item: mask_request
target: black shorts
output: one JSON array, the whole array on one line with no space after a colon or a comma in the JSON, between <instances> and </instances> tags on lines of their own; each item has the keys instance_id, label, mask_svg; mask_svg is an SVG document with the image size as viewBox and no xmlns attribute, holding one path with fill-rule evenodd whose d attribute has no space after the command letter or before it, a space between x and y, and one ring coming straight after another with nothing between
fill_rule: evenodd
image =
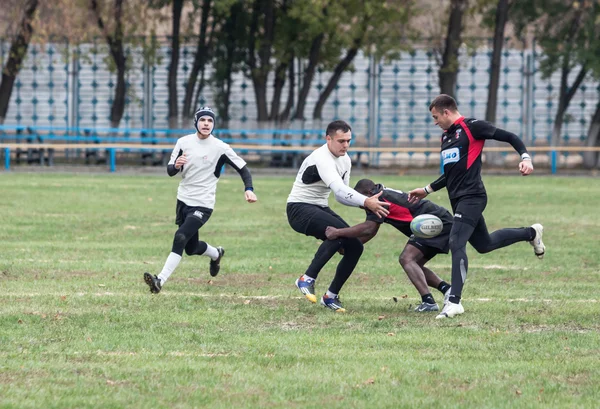
<instances>
[{"instance_id":1,"label":"black shorts","mask_svg":"<svg viewBox=\"0 0 600 409\"><path fill-rule=\"evenodd\" d=\"M479 194L481 195L464 196L451 200L451 203L454 215L454 222L460 222L468 224L473 227L477 226L477 224L482 216L487 204L487 194Z\"/></svg>"},{"instance_id":2,"label":"black shorts","mask_svg":"<svg viewBox=\"0 0 600 409\"><path fill-rule=\"evenodd\" d=\"M452 223L448 223L444 222L442 231L438 236L431 238L421 238L411 235L407 243L419 249L424 255L426 259L430 260L436 255L441 253L448 254L449 250L449 242L450 232L452 228Z\"/></svg>"},{"instance_id":3,"label":"black shorts","mask_svg":"<svg viewBox=\"0 0 600 409\"><path fill-rule=\"evenodd\" d=\"M207 222L211 215L214 210L203 207L195 207L186 205L183 201L177 200L176 211L176 217L175 224L181 226L185 221L187 217L194 217L200 220L203 226Z\"/></svg>"},{"instance_id":4,"label":"black shorts","mask_svg":"<svg viewBox=\"0 0 600 409\"><path fill-rule=\"evenodd\" d=\"M316 205L303 203L288 203L286 210L288 221L291 227L299 233L314 237L324 241L327 240L325 233L326 227L331 226L338 228L350 227L343 219L328 207L321 207Z\"/></svg>"}]
</instances>

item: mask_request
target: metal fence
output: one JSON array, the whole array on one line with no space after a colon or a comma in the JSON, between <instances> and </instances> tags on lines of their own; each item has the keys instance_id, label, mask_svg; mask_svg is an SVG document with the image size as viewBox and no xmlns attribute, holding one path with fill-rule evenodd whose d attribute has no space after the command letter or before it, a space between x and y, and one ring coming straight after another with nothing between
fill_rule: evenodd
<instances>
[{"instance_id":1,"label":"metal fence","mask_svg":"<svg viewBox=\"0 0 600 409\"><path fill-rule=\"evenodd\" d=\"M378 61L359 55L354 62L352 71L346 72L324 107L322 121L307 120L276 124L257 123L252 83L240 73L235 75L230 108L229 129L246 130L266 128L323 129L326 123L335 118L347 119L354 127L356 142L371 146L409 146L413 144L438 145L439 130L434 127L427 108L430 101L438 92L438 68L432 48L426 43L414 51L403 53L397 61ZM55 42L44 45L31 44L26 60L15 84L5 124L97 128L110 126L109 115L116 81L114 73L109 70L107 46L101 41L94 43L77 45ZM550 140L553 121L558 102L559 74L543 80L538 68L540 60L539 50L519 50L506 48L503 54L496 125L518 134L529 143L540 144ZM126 46L129 69L127 73L128 90L125 113L120 127L168 129L168 97L167 80L170 55L167 39L162 38L152 63L144 57L144 47L139 44ZM491 52L486 40L479 47L461 50L457 96L462 114L482 118L485 114ZM562 134L562 144L578 144L585 139L590 118L600 98L600 85L589 77L574 97L567 112ZM192 66L196 46L190 43L181 45L178 77L178 94L181 104L185 92L184 86ZM308 97L305 115L310 118L314 105L332 73L318 71ZM208 84L200 98L200 105L213 104L213 90ZM0 63L4 64L10 45L8 41L0 41ZM191 119L179 118L183 127L192 128ZM209 66L205 77L210 78L213 69ZM296 83L301 84L301 66Z\"/></svg>"}]
</instances>

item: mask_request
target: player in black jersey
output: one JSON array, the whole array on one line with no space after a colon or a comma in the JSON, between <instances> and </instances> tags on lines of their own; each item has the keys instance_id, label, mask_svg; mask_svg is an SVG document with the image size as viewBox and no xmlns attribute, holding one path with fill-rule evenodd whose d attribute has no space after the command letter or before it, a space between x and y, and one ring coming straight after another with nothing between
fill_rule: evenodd
<instances>
[{"instance_id":1,"label":"player in black jersey","mask_svg":"<svg viewBox=\"0 0 600 409\"><path fill-rule=\"evenodd\" d=\"M366 209L366 221L351 227L343 228L327 227L326 232L327 239L334 240L341 238L359 238L362 243L366 243L376 235L382 223L388 223L409 238L400 256L399 261L407 275L421 296L423 302L415 308L416 312L438 311L439 308L428 287L437 288L443 295L448 292L450 285L424 265L439 253L447 254L449 250L448 243L453 220L449 211L427 200L412 203L408 202L408 193L388 188L369 179L361 179L354 188L358 192L369 197L382 192L379 200L389 203L389 214L381 217ZM423 214L431 214L440 218L444 226L442 231L438 236L431 238L419 238L414 236L410 228L410 224L413 218Z\"/></svg>"},{"instance_id":2,"label":"player in black jersey","mask_svg":"<svg viewBox=\"0 0 600 409\"><path fill-rule=\"evenodd\" d=\"M449 301L437 318L452 317L465 312L460 300L468 268L468 261L466 251L467 241L481 254L522 241L529 241L537 257L542 259L546 250L542 241L543 227L540 223L527 228L514 228L498 230L489 234L483 215L487 202L486 191L481 178L482 152L486 138L510 143L521 156L519 170L524 177L534 172L531 159L523 142L513 133L500 129L489 123L472 118L465 118L460 114L455 100L450 96L442 94L434 99L428 108L436 124L444 131L441 140L441 157L444 174L429 185L409 192L411 202L420 200L432 192L446 187L454 214L454 222L450 235L450 251L452 255L452 286L449 297Z\"/></svg>"}]
</instances>

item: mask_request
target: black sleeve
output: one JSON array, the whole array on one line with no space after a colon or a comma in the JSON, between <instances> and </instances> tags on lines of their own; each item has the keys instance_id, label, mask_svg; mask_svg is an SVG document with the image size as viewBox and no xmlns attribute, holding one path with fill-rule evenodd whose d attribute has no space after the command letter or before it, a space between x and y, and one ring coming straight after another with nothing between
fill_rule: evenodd
<instances>
[{"instance_id":1,"label":"black sleeve","mask_svg":"<svg viewBox=\"0 0 600 409\"><path fill-rule=\"evenodd\" d=\"M466 125L471 133L474 139L481 140L490 139L494 139L494 134L497 128L492 124L486 121L479 120L475 119L466 119Z\"/></svg>"},{"instance_id":2,"label":"black sleeve","mask_svg":"<svg viewBox=\"0 0 600 409\"><path fill-rule=\"evenodd\" d=\"M253 190L252 182L252 178L249 170L246 164L243 168L239 168L225 153L219 159L215 168L214 173L215 177L219 178L221 174L221 170L224 164L228 164L229 165L236 170L241 177L243 181L246 190Z\"/></svg>"},{"instance_id":3,"label":"black sleeve","mask_svg":"<svg viewBox=\"0 0 600 409\"><path fill-rule=\"evenodd\" d=\"M516 134L497 128L494 134L492 139L499 141L504 142L510 143L517 152L521 155L528 152L525 145L522 141Z\"/></svg>"},{"instance_id":4,"label":"black sleeve","mask_svg":"<svg viewBox=\"0 0 600 409\"><path fill-rule=\"evenodd\" d=\"M247 166L242 167L244 168L238 169L236 167L236 171L238 172L242 179L245 187L245 190L249 190L253 191L252 178L251 174Z\"/></svg>"},{"instance_id":5,"label":"black sleeve","mask_svg":"<svg viewBox=\"0 0 600 409\"><path fill-rule=\"evenodd\" d=\"M173 176L177 174L180 170L175 168L175 165L173 164L168 164L167 167L167 171L168 175L172 177Z\"/></svg>"},{"instance_id":6,"label":"black sleeve","mask_svg":"<svg viewBox=\"0 0 600 409\"><path fill-rule=\"evenodd\" d=\"M381 217L377 215L368 209L365 209L366 213L366 221L371 221L380 224L384 223L385 219L385 217Z\"/></svg>"},{"instance_id":7,"label":"black sleeve","mask_svg":"<svg viewBox=\"0 0 600 409\"><path fill-rule=\"evenodd\" d=\"M177 169L175 168L175 164L168 164L167 167L167 171L168 175L172 177L173 176L180 172L179 171L183 169L183 166L181 169ZM181 156L183 155L183 151L181 148L177 156L176 160Z\"/></svg>"},{"instance_id":8,"label":"black sleeve","mask_svg":"<svg viewBox=\"0 0 600 409\"><path fill-rule=\"evenodd\" d=\"M445 174L442 174L439 178L430 184L430 185L433 190L433 191L437 191L445 187L446 187L446 179Z\"/></svg>"}]
</instances>

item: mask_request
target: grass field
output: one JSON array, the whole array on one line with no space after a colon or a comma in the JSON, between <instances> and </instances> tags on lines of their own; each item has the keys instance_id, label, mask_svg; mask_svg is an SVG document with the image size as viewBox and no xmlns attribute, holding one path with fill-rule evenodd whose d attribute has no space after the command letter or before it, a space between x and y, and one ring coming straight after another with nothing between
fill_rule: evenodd
<instances>
[{"instance_id":1,"label":"grass field","mask_svg":"<svg viewBox=\"0 0 600 409\"><path fill-rule=\"evenodd\" d=\"M600 373L600 305L599 301L600 185L598 179L547 177L485 177L490 202L485 214L489 229L544 223L547 256L540 262L526 242L482 256L469 247L470 272L462 299L467 313L455 319L435 320L435 314L417 314L410 309L421 300L396 261L406 240L387 225L367 247L360 263L340 295L349 313L339 315L303 299L292 284L308 265L319 242L291 231L285 216L285 201L294 177L254 177L259 203L244 203L241 180L229 173L219 184L215 214L201 232L202 239L227 248L219 277L210 280L207 257L186 257L159 295L151 295L141 277L144 271L158 273L171 248L177 180L162 176L31 174L0 174L0 408L186 408L190 407L231 408L598 408ZM372 177L399 190L425 185L431 177ZM430 264L437 273L450 280L450 256L438 256ZM351 223L363 221L364 212L335 204L331 206ZM332 277L336 263L329 264L321 274L316 290L324 293ZM433 193L432 200L447 206L446 191Z\"/></svg>"}]
</instances>

